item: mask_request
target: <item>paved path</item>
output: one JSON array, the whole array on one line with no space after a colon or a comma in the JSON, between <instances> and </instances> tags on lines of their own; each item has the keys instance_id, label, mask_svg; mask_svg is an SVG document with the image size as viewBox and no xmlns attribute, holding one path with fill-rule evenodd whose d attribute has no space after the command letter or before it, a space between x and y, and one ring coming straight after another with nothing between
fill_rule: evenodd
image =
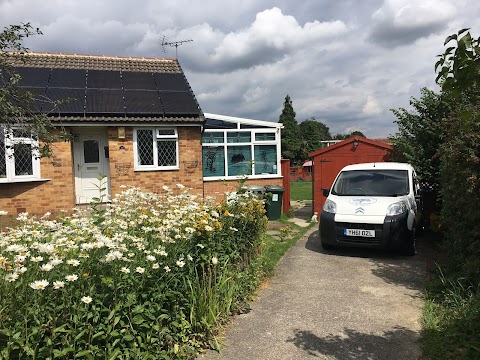
<instances>
[{"instance_id":1,"label":"paved path","mask_svg":"<svg viewBox=\"0 0 480 360\"><path fill-rule=\"evenodd\" d=\"M287 253L280 263L275 277L259 291L257 299L251 304L252 311L235 317L225 329L221 353L210 351L198 358L204 360L240 360L337 359L341 360L394 359L420 359L419 338L421 309L425 272L425 255L420 241L418 253L415 257L402 257L390 253L353 249L326 252L322 249L318 237L318 231L315 227Z\"/></svg>"}]
</instances>

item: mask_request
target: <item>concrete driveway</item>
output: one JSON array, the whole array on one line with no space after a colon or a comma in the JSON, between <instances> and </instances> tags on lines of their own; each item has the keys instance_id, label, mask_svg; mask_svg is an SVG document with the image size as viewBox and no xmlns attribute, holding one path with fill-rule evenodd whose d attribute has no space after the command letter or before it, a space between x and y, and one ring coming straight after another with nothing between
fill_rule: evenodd
<instances>
[{"instance_id":1,"label":"concrete driveway","mask_svg":"<svg viewBox=\"0 0 480 360\"><path fill-rule=\"evenodd\" d=\"M421 355L419 344L420 321L425 273L426 256L420 240L417 255L413 257L405 257L385 252L355 249L328 251L322 249L318 236L318 229L314 228L287 253L278 266L276 276L259 291L257 299L251 303L252 310L246 314L235 316L225 330L220 353L210 351L198 357L203 360L227 359L252 359L256 360L279 359L349 359L353 360L374 359L419 359Z\"/></svg>"}]
</instances>

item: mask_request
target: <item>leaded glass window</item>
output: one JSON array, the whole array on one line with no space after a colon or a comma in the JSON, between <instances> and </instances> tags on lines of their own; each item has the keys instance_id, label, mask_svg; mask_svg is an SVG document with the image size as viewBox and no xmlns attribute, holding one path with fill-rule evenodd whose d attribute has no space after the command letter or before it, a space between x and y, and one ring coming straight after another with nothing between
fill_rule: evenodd
<instances>
[{"instance_id":1,"label":"leaded glass window","mask_svg":"<svg viewBox=\"0 0 480 360\"><path fill-rule=\"evenodd\" d=\"M154 165L153 139L153 130L137 130L137 143L138 165Z\"/></svg>"},{"instance_id":2,"label":"leaded glass window","mask_svg":"<svg viewBox=\"0 0 480 360\"><path fill-rule=\"evenodd\" d=\"M176 128L153 128L145 129L136 129L136 144L135 148L136 166L137 170L150 170L173 169L178 168L178 136Z\"/></svg>"},{"instance_id":3,"label":"leaded glass window","mask_svg":"<svg viewBox=\"0 0 480 360\"><path fill-rule=\"evenodd\" d=\"M36 148L38 145L37 141L32 136L29 131L21 129L14 129L8 130L0 126L0 182L8 182L25 181L38 179L40 170L39 159Z\"/></svg>"},{"instance_id":4,"label":"leaded glass window","mask_svg":"<svg viewBox=\"0 0 480 360\"><path fill-rule=\"evenodd\" d=\"M31 144L19 143L14 145L14 159L15 175L33 175L33 165L32 152L32 148Z\"/></svg>"},{"instance_id":5,"label":"leaded glass window","mask_svg":"<svg viewBox=\"0 0 480 360\"><path fill-rule=\"evenodd\" d=\"M6 152L5 135L4 128L0 127L0 178L7 178L6 159Z\"/></svg>"}]
</instances>

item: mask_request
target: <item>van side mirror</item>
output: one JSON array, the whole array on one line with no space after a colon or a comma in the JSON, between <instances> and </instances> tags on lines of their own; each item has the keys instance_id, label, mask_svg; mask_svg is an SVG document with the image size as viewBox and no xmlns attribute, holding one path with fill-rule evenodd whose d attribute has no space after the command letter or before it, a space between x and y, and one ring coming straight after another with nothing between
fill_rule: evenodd
<instances>
[{"instance_id":1,"label":"van side mirror","mask_svg":"<svg viewBox=\"0 0 480 360\"><path fill-rule=\"evenodd\" d=\"M322 190L323 196L328 197L329 193L330 193L330 189L328 188L322 188Z\"/></svg>"}]
</instances>

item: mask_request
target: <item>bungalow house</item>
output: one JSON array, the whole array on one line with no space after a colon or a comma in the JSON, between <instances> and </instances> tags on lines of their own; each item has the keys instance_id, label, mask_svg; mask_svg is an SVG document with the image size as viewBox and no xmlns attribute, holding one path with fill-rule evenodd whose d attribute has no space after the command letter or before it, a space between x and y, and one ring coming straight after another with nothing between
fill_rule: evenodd
<instances>
[{"instance_id":1,"label":"bungalow house","mask_svg":"<svg viewBox=\"0 0 480 360\"><path fill-rule=\"evenodd\" d=\"M121 192L123 184L137 186L145 191L160 192L165 184L171 187L180 182L200 196L216 196L220 198L225 191L233 190L239 178L244 174L252 178L248 182L282 184L279 153L280 127L258 122L212 115L206 119L180 66L176 59L139 58L37 53L29 53L27 63L13 64L21 77L20 87L36 93L39 100L35 109L48 115L58 130L62 129L71 135L71 141L53 143L53 157L39 159L34 153L35 138L14 129L8 134L0 126L0 209L13 214L24 212L39 214L71 209L77 205L89 203L93 197L99 197L99 187L105 187L105 194L110 198ZM40 99L56 100L70 99L54 108L51 102ZM20 141L30 146L11 146ZM103 185L97 179L104 174Z\"/></svg>"}]
</instances>

